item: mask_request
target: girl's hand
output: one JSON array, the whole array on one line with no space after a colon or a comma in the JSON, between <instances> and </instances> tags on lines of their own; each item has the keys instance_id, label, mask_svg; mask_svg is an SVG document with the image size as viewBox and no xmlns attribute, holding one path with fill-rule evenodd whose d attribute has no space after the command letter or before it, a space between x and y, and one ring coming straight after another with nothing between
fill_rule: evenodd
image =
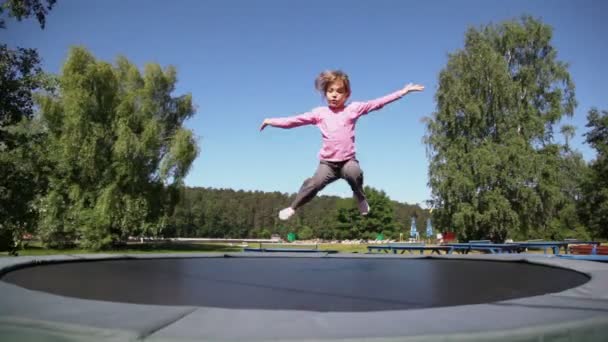
<instances>
[{"instance_id":1,"label":"girl's hand","mask_svg":"<svg viewBox=\"0 0 608 342\"><path fill-rule=\"evenodd\" d=\"M403 91L404 95L405 95L411 92L421 91L424 90L424 86L417 84L408 83L403 89Z\"/></svg>"},{"instance_id":2,"label":"girl's hand","mask_svg":"<svg viewBox=\"0 0 608 342\"><path fill-rule=\"evenodd\" d=\"M268 124L267 119L264 119L263 123L262 124L259 129L261 132Z\"/></svg>"}]
</instances>

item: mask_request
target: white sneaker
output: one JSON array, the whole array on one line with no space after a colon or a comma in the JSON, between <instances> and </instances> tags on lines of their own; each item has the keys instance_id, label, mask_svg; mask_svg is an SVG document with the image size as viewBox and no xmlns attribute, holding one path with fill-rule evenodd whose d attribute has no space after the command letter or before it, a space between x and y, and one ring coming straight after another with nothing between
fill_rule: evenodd
<instances>
[{"instance_id":1,"label":"white sneaker","mask_svg":"<svg viewBox=\"0 0 608 342\"><path fill-rule=\"evenodd\" d=\"M369 214L370 208L368 202L365 200L360 202L359 201L358 205L361 215L365 216Z\"/></svg>"},{"instance_id":2,"label":"white sneaker","mask_svg":"<svg viewBox=\"0 0 608 342\"><path fill-rule=\"evenodd\" d=\"M290 207L287 207L279 212L279 219L284 220L288 220L295 212L295 210Z\"/></svg>"}]
</instances>

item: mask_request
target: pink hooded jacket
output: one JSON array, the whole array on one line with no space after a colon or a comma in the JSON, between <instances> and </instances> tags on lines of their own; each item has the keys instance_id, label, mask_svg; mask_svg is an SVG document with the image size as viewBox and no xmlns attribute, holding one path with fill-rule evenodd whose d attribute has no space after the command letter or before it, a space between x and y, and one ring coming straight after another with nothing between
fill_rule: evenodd
<instances>
[{"instance_id":1,"label":"pink hooded jacket","mask_svg":"<svg viewBox=\"0 0 608 342\"><path fill-rule=\"evenodd\" d=\"M307 113L289 117L268 119L268 124L275 127L284 128L291 128L306 125L315 125L320 129L323 141L322 147L318 155L321 160L337 162L351 159L355 157L355 128L356 122L359 117L372 111L380 109L385 105L394 101L400 98L404 95L402 90L400 90L380 98L365 102L354 102L347 105L342 110L334 111L328 107L318 107Z\"/></svg>"}]
</instances>

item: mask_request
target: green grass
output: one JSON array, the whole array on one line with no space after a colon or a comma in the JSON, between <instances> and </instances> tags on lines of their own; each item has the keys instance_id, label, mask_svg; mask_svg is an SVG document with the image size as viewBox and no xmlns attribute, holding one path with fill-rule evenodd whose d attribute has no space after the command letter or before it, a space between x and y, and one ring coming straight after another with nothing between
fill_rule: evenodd
<instances>
[{"instance_id":1,"label":"green grass","mask_svg":"<svg viewBox=\"0 0 608 342\"><path fill-rule=\"evenodd\" d=\"M52 249L44 248L39 242L31 242L25 249L19 250L19 256L26 256L50 255L63 254L92 254L96 253L113 254L133 254L156 253L183 253L220 252L240 252L244 249L240 246L218 243L179 243L165 242L131 243L119 248L108 250L97 251L82 249ZM346 244L318 244L316 249L323 250L336 250L340 253L367 253L367 244L354 245ZM310 245L284 244L270 244L266 243L261 246L264 248L315 248ZM250 243L248 247L259 248L261 244L255 243ZM539 250L530 250L529 253L544 253ZM8 256L8 252L1 252L0 257ZM425 251L426 255L430 254L430 251ZM417 250L414 254L418 255Z\"/></svg>"},{"instance_id":2,"label":"green grass","mask_svg":"<svg viewBox=\"0 0 608 342\"><path fill-rule=\"evenodd\" d=\"M367 253L367 244L354 245L344 244L331 244L327 243L325 244L318 244L316 249L320 250L334 250L340 253ZM262 247L265 248L282 248L305 249L315 249L313 245L308 244L304 245L292 244L263 244ZM259 248L259 244L255 243L249 245L254 248Z\"/></svg>"},{"instance_id":3,"label":"green grass","mask_svg":"<svg viewBox=\"0 0 608 342\"><path fill-rule=\"evenodd\" d=\"M18 251L19 256L33 256L46 255L69 254L90 254L94 253L115 254L131 254L154 253L190 253L213 252L240 252L244 249L239 246L226 244L214 243L173 243L169 242L149 243L130 243L125 246L109 250L103 250L99 251L76 248L70 249L51 249L43 247L39 242L31 242L25 248ZM366 253L367 249L365 244L359 245L333 244L320 244L316 247L320 250L336 250L342 253ZM309 245L302 246L285 244L276 245L268 244L263 244L263 248L315 248ZM259 243L253 243L248 246L254 248L259 248ZM0 257L9 255L7 252L1 252Z\"/></svg>"},{"instance_id":4,"label":"green grass","mask_svg":"<svg viewBox=\"0 0 608 342\"><path fill-rule=\"evenodd\" d=\"M132 254L155 253L189 253L212 252L238 252L243 250L240 247L217 244L199 244L171 243L164 242L160 243L135 243L109 250L90 250L77 248L71 249L52 249L46 248L37 243L31 243L25 248L18 251L20 256L56 255L57 254L89 254L93 253L116 254ZM4 251L0 256L7 256L8 254Z\"/></svg>"}]
</instances>

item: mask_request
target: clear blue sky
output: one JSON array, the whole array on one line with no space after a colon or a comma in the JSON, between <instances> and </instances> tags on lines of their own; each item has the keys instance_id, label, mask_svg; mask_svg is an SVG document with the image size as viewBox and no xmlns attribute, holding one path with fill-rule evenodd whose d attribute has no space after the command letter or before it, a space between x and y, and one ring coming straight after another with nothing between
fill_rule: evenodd
<instances>
[{"instance_id":1,"label":"clear blue sky","mask_svg":"<svg viewBox=\"0 0 608 342\"><path fill-rule=\"evenodd\" d=\"M594 151L582 143L587 111L593 106L608 110L607 82L608 76L608 2L600 0L562 0L530 1L468 0L440 1L372 0L298 1L269 0L159 1L112 0L96 1L58 0L56 8L50 12L44 32L32 19L18 23L9 19L7 30L0 31L0 39L10 45L38 48L46 71L58 73L71 45L84 45L99 59L113 61L122 54L141 67L148 62L177 66L179 77L176 94L192 93L198 112L187 124L197 135L200 152L186 181L186 185L293 193L315 171L321 139L316 127L309 126L288 130L270 128L261 133L257 129L264 118L297 114L323 104L321 96L314 91L313 82L319 71L338 67L349 74L353 90L351 100L367 100L387 94L410 82L425 84L427 91L410 95L359 120L357 127L357 154L365 174L365 184L385 191L392 199L409 203L421 202L430 198L427 182L428 162L422 140L426 128L419 120L435 111L434 95L439 71L445 67L448 54L462 47L467 27L500 22L529 14L552 26L559 59L569 63L579 105L573 118L564 121L578 127L573 144L589 161L595 157ZM349 197L352 193L346 182L340 180L326 188L321 194Z\"/></svg>"}]
</instances>

